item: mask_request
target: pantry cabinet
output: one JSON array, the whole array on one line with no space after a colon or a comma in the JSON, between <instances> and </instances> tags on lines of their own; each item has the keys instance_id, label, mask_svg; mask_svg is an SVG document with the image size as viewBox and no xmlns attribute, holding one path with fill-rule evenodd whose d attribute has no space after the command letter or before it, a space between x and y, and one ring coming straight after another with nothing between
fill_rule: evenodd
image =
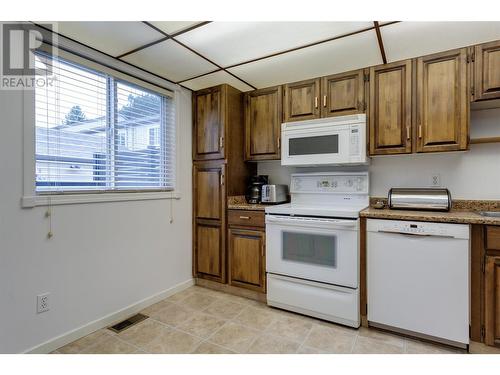
<instances>
[{"instance_id":1,"label":"pantry cabinet","mask_svg":"<svg viewBox=\"0 0 500 375\"><path fill-rule=\"evenodd\" d=\"M193 167L193 184L194 240L195 272L198 276L221 282L225 281L225 238L224 234L225 230L225 213L226 197L224 180L225 178L225 164L221 161L196 163Z\"/></svg>"},{"instance_id":2,"label":"pantry cabinet","mask_svg":"<svg viewBox=\"0 0 500 375\"><path fill-rule=\"evenodd\" d=\"M403 154L412 152L413 125L412 117L413 60L403 61L372 67L369 74L369 114L368 118L369 134L369 149L370 155Z\"/></svg>"},{"instance_id":3,"label":"pantry cabinet","mask_svg":"<svg viewBox=\"0 0 500 375\"><path fill-rule=\"evenodd\" d=\"M193 93L193 185L193 275L197 277L219 282L226 283L227 277L227 197L231 195L243 195L245 191L247 180L250 175L255 173L256 165L249 165L244 162L244 132L243 109L243 93L228 85L221 85Z\"/></svg>"},{"instance_id":4,"label":"pantry cabinet","mask_svg":"<svg viewBox=\"0 0 500 375\"><path fill-rule=\"evenodd\" d=\"M473 100L478 101L492 99L500 99L500 41L496 41L475 46L472 58L474 67L473 71L474 77L473 88Z\"/></svg>"},{"instance_id":5,"label":"pantry cabinet","mask_svg":"<svg viewBox=\"0 0 500 375\"><path fill-rule=\"evenodd\" d=\"M283 91L282 86L277 86L253 91L245 94L245 159L249 161L266 160L273 160L280 159L280 137L281 125L283 118L282 103Z\"/></svg>"},{"instance_id":6,"label":"pantry cabinet","mask_svg":"<svg viewBox=\"0 0 500 375\"><path fill-rule=\"evenodd\" d=\"M266 288L265 251L265 241L264 212L245 210L229 210L228 248L229 258L229 281L230 285L244 288L260 292L265 292Z\"/></svg>"},{"instance_id":7,"label":"pantry cabinet","mask_svg":"<svg viewBox=\"0 0 500 375\"><path fill-rule=\"evenodd\" d=\"M225 245L224 226L221 221L210 222L201 220L197 220L194 228L195 232L195 253L196 251L195 265L198 276L220 282L224 282L225 276Z\"/></svg>"},{"instance_id":8,"label":"pantry cabinet","mask_svg":"<svg viewBox=\"0 0 500 375\"><path fill-rule=\"evenodd\" d=\"M320 84L321 80L319 78L286 84L284 87L284 122L315 119L320 117L321 113L319 105L320 95Z\"/></svg>"},{"instance_id":9,"label":"pantry cabinet","mask_svg":"<svg viewBox=\"0 0 500 375\"><path fill-rule=\"evenodd\" d=\"M485 343L488 345L500 346L500 256L486 256L485 273L485 300L484 304L485 308Z\"/></svg>"},{"instance_id":10,"label":"pantry cabinet","mask_svg":"<svg viewBox=\"0 0 500 375\"><path fill-rule=\"evenodd\" d=\"M452 151L466 150L468 146L469 122L469 87L467 57L468 48L464 48L417 58L416 99L416 122L417 126L416 151L421 152Z\"/></svg>"},{"instance_id":11,"label":"pantry cabinet","mask_svg":"<svg viewBox=\"0 0 500 375\"><path fill-rule=\"evenodd\" d=\"M328 117L364 113L365 109L365 75L363 69L354 71L337 74L321 78L321 117Z\"/></svg>"}]
</instances>

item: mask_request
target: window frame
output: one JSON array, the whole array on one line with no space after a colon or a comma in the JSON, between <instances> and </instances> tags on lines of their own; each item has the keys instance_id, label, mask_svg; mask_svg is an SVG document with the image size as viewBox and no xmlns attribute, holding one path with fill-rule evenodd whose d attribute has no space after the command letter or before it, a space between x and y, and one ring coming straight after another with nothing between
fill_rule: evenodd
<instances>
[{"instance_id":1,"label":"window frame","mask_svg":"<svg viewBox=\"0 0 500 375\"><path fill-rule=\"evenodd\" d=\"M116 190L36 192L36 166L35 153L36 143L35 128L36 124L35 107L35 90L28 88L22 89L23 103L23 192L20 205L25 208L48 205L89 203L159 199L181 199L179 188L179 175L180 165L179 148L176 148L174 155L175 159L175 170L173 176L175 180L173 189L138 189ZM180 122L179 88L166 89L120 72L108 67L66 51L58 49L56 56L85 68L113 77L114 85L118 82L138 87L138 88L172 98L175 111L175 122L174 127L176 144L180 145L179 120ZM43 45L39 50L46 52Z\"/></svg>"}]
</instances>

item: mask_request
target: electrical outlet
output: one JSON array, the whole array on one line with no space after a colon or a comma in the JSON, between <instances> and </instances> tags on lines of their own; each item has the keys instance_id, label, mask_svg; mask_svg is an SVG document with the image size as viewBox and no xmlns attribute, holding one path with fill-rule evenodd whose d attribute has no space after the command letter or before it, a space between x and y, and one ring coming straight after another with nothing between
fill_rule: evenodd
<instances>
[{"instance_id":1,"label":"electrical outlet","mask_svg":"<svg viewBox=\"0 0 500 375\"><path fill-rule=\"evenodd\" d=\"M431 176L431 186L434 187L440 187L441 185L441 178L440 174L436 173Z\"/></svg>"},{"instance_id":2,"label":"electrical outlet","mask_svg":"<svg viewBox=\"0 0 500 375\"><path fill-rule=\"evenodd\" d=\"M38 295L37 298L37 313L40 313L45 312L49 310L49 297L50 293L43 293L45 294Z\"/></svg>"}]
</instances>

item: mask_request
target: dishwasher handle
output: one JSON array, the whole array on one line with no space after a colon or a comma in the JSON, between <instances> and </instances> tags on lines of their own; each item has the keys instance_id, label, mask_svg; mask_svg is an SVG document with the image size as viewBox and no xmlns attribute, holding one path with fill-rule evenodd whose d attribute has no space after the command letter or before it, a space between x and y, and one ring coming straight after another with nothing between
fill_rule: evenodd
<instances>
[{"instance_id":1,"label":"dishwasher handle","mask_svg":"<svg viewBox=\"0 0 500 375\"><path fill-rule=\"evenodd\" d=\"M395 231L381 230L376 231L379 233L392 234L408 236L417 237L426 237L447 238L456 238L455 236L449 235L430 234L424 233L415 233L403 232Z\"/></svg>"}]
</instances>

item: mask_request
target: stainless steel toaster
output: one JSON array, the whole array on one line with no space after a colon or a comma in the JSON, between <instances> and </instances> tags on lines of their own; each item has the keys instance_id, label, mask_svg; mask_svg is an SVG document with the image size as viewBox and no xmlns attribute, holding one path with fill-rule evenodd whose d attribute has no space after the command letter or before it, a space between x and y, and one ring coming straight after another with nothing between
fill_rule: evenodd
<instances>
[{"instance_id":1,"label":"stainless steel toaster","mask_svg":"<svg viewBox=\"0 0 500 375\"><path fill-rule=\"evenodd\" d=\"M288 201L288 185L272 184L262 185L262 194L261 203L282 203Z\"/></svg>"},{"instance_id":2,"label":"stainless steel toaster","mask_svg":"<svg viewBox=\"0 0 500 375\"><path fill-rule=\"evenodd\" d=\"M450 211L452 203L451 195L448 189L442 188L391 188L388 197L388 204L389 208L394 209L424 210L443 211Z\"/></svg>"}]
</instances>

